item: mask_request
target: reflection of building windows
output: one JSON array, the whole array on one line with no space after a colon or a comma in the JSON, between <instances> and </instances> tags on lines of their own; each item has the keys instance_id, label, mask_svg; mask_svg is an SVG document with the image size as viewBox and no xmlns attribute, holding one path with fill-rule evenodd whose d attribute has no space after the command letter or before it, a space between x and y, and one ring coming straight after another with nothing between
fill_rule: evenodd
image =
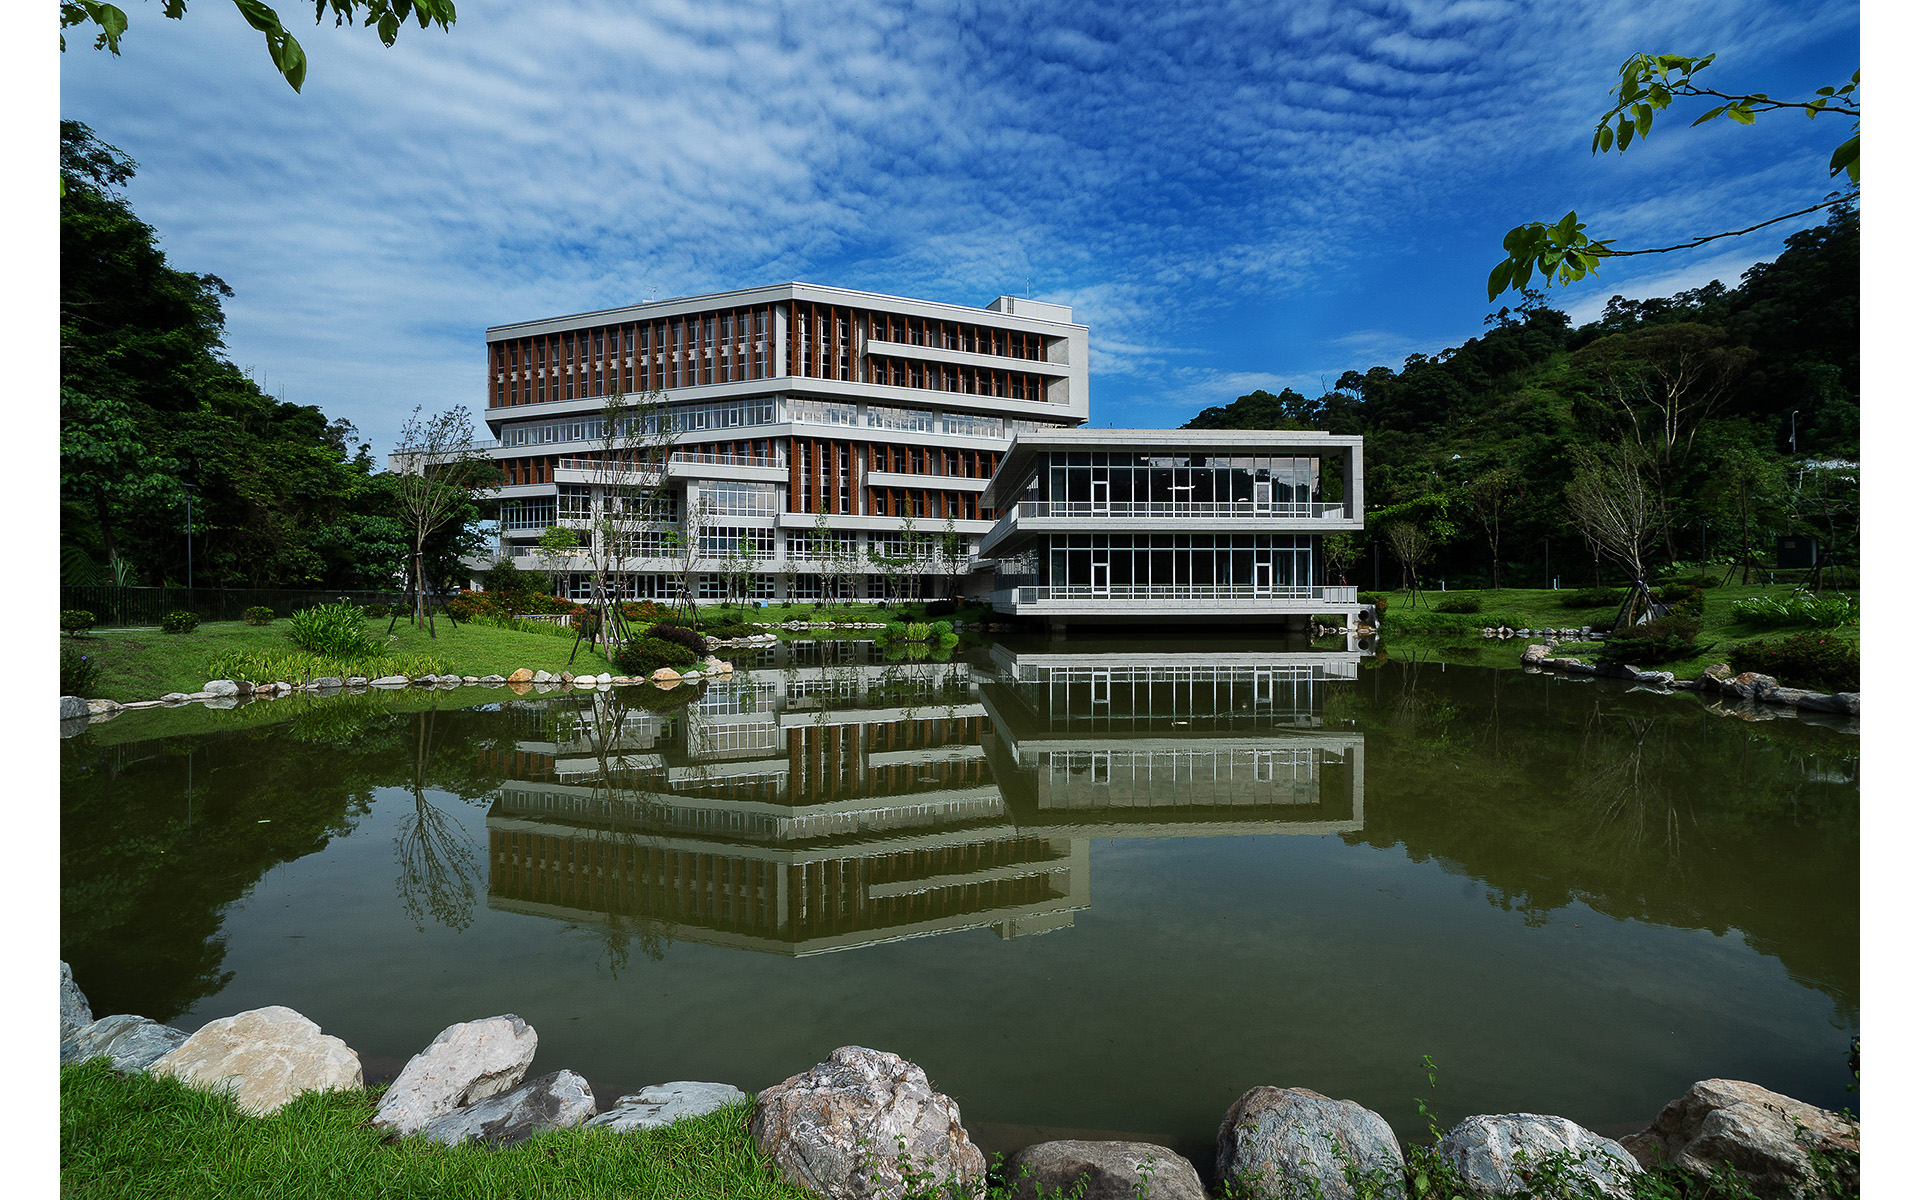
<instances>
[{"instance_id":1,"label":"reflection of building windows","mask_svg":"<svg viewBox=\"0 0 1920 1200\"><path fill-rule=\"evenodd\" d=\"M1091 782L1096 785L1111 785L1111 762L1109 752L1096 752L1091 757L1090 769L1091 775Z\"/></svg>"}]
</instances>

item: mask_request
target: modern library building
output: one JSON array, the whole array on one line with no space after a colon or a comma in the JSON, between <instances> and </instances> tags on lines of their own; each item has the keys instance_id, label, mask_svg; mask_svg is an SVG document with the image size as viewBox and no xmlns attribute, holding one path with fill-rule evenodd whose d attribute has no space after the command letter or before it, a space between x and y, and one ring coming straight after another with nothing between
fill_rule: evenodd
<instances>
[{"instance_id":1,"label":"modern library building","mask_svg":"<svg viewBox=\"0 0 1920 1200\"><path fill-rule=\"evenodd\" d=\"M494 327L487 331L489 448L504 477L497 555L552 571L562 595L589 600L594 582L583 553L540 546L543 533L559 525L581 539L608 536L605 516L627 501L602 427L610 398L654 395L672 435L651 528L620 534L621 585L630 598L675 599L689 576L695 600L824 600L955 594L993 602L999 612L1056 623L1150 619L1170 611L1223 621L1359 612L1355 589L1326 580L1319 538L1362 526L1361 439L1314 433L1088 429L1088 332L1067 307L1005 295L979 308L790 283Z\"/></svg>"}]
</instances>

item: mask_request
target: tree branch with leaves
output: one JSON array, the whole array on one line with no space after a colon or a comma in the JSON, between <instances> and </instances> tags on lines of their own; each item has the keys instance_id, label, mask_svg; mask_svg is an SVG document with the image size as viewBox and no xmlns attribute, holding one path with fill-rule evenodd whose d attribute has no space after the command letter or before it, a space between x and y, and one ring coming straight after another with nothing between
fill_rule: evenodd
<instances>
[{"instance_id":1,"label":"tree branch with leaves","mask_svg":"<svg viewBox=\"0 0 1920 1200\"><path fill-rule=\"evenodd\" d=\"M1837 145L1829 157L1829 179L1845 174L1849 185L1845 193L1830 193L1822 202L1739 229L1703 235L1665 246L1621 250L1612 239L1594 239L1572 210L1555 223L1534 222L1511 229L1502 241L1508 255L1493 267L1488 279L1489 302L1508 289L1524 290L1537 272L1547 284L1576 282L1595 270L1602 259L1689 250L1723 238L1745 235L1781 222L1855 201L1860 186L1859 70L1846 83L1818 88L1810 99L1780 100L1763 93L1734 93L1701 86L1695 78L1715 60L1714 53L1703 56L1635 54L1620 65L1620 83L1609 92L1617 101L1596 125L1590 151L1595 155L1625 149L1635 140L1647 138L1657 115L1679 99L1704 97L1722 101L1695 118L1693 126L1720 119L1753 126L1759 114L1791 110L1803 112L1809 119L1836 115L1854 118L1852 135Z\"/></svg>"}]
</instances>

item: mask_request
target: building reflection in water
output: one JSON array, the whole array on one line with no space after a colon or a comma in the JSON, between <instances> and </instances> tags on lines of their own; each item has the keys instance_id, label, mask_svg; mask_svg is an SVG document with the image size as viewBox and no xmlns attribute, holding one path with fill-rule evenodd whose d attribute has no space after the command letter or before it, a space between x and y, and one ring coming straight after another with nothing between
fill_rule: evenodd
<instances>
[{"instance_id":1,"label":"building reflection in water","mask_svg":"<svg viewBox=\"0 0 1920 1200\"><path fill-rule=\"evenodd\" d=\"M658 937L799 956L984 926L1010 937L1062 929L1090 905L1089 844L1095 838L1343 832L1362 828L1363 738L1319 728L1322 689L1357 673L1358 653L1159 655L995 652L991 670L960 663L885 663L867 642L817 642L779 648L773 665L709 683L692 703L660 713L629 705L626 694L589 693L533 706L544 727L499 755L510 776L488 816L491 908L575 922L637 926Z\"/></svg>"}]
</instances>

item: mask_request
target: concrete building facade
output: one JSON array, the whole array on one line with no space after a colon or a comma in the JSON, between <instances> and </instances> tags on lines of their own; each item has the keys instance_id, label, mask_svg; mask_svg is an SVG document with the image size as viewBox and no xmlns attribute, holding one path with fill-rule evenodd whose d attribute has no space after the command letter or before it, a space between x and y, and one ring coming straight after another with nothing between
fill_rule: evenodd
<instances>
[{"instance_id":1,"label":"concrete building facade","mask_svg":"<svg viewBox=\"0 0 1920 1200\"><path fill-rule=\"evenodd\" d=\"M493 327L487 331L487 424L497 440L489 447L505 478L498 555L555 572L563 595L586 600L592 591L582 560L538 552L537 538L556 524L589 536L620 490L609 482L600 418L610 397L659 395L674 431L660 535L622 548L626 592L636 598L672 598L684 563L667 530L683 528L698 560L697 600L724 599L723 560L747 558L746 597L764 600L875 597L906 588L923 596L966 586L980 540L997 515L981 496L1015 434L1069 429L1088 419L1087 332L1066 307L1004 295L982 309L795 282ZM985 591L984 571L970 589Z\"/></svg>"}]
</instances>

